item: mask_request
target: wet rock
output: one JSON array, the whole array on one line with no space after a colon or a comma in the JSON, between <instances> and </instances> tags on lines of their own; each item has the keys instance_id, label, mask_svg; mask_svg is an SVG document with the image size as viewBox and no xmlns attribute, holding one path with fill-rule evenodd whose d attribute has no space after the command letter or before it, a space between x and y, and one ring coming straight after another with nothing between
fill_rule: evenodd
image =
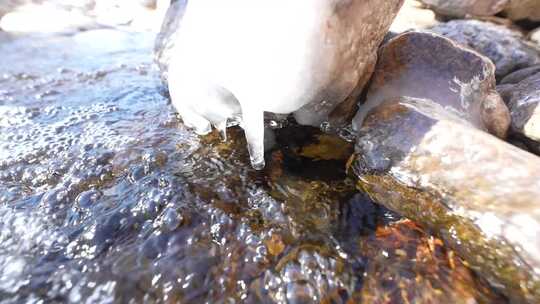
<instances>
[{"instance_id":1,"label":"wet rock","mask_svg":"<svg viewBox=\"0 0 540 304\"><path fill-rule=\"evenodd\" d=\"M474 20L455 20L446 23L442 23L432 28L431 30L477 51L492 60L496 67L496 76L499 80L506 75L516 70L524 68L540 63L540 49L527 41L524 35L519 32L502 25L498 25L493 23Z\"/></svg>"},{"instance_id":2,"label":"wet rock","mask_svg":"<svg viewBox=\"0 0 540 304\"><path fill-rule=\"evenodd\" d=\"M379 50L379 58L367 95L367 102L361 106L352 125L360 129L362 120L370 110L389 98L404 96L430 99L467 120L479 128L486 130L499 137L505 137L510 122L510 118L505 104L495 90L495 68L489 59L444 37L428 32L407 32L392 39Z\"/></svg>"},{"instance_id":3,"label":"wet rock","mask_svg":"<svg viewBox=\"0 0 540 304\"><path fill-rule=\"evenodd\" d=\"M500 82L500 86L516 84L523 80L540 72L540 65L536 65L530 67L518 70L504 77ZM499 86L497 88L499 91Z\"/></svg>"},{"instance_id":4,"label":"wet rock","mask_svg":"<svg viewBox=\"0 0 540 304\"><path fill-rule=\"evenodd\" d=\"M471 15L474 16L492 16L502 11L508 4L511 0L439 0L419 0L439 14L446 16L459 17L463 17Z\"/></svg>"},{"instance_id":5,"label":"wet rock","mask_svg":"<svg viewBox=\"0 0 540 304\"><path fill-rule=\"evenodd\" d=\"M503 82L504 84L498 87L499 92L507 104L512 117L511 129L512 133L525 137L530 140L540 143L540 67L537 66L523 71L519 71L506 77Z\"/></svg>"},{"instance_id":6,"label":"wet rock","mask_svg":"<svg viewBox=\"0 0 540 304\"><path fill-rule=\"evenodd\" d=\"M270 2L262 6L247 6L242 10L226 4L200 4L186 5L186 1L179 1L171 6L156 45L156 60L160 66L163 76L168 82L172 103L178 111L186 125L202 135L208 134L215 127L225 134L228 126L239 125L245 130L250 156L253 166L260 169L264 167L264 112L283 114L293 113L299 124L317 126L330 119L334 124L342 125L347 123L356 105L356 99L367 82L376 61L376 51L404 0L380 1L364 1L356 0L336 2L320 1L274 4ZM207 27L208 23L222 24L220 27ZM280 22L275 22L274 15L280 15Z\"/></svg>"},{"instance_id":7,"label":"wet rock","mask_svg":"<svg viewBox=\"0 0 540 304\"><path fill-rule=\"evenodd\" d=\"M378 225L372 237L373 241L361 242L362 250L370 260L364 275L364 282L361 294L362 303L507 303L505 297L499 294L489 293L489 285L484 281L474 281L475 274L465 266L465 262L453 251L444 248L442 240L426 234L413 222L409 220L401 220L387 225ZM400 264L408 260L406 267L394 268L395 263ZM416 263L410 263L411 258L416 260ZM440 276L441 270L445 274Z\"/></svg>"},{"instance_id":8,"label":"wet rock","mask_svg":"<svg viewBox=\"0 0 540 304\"><path fill-rule=\"evenodd\" d=\"M357 260L350 256L348 260L354 260L355 266L363 270L362 289L351 297L354 303L490 303L507 303L506 299L498 294L494 294L485 280L476 280L473 271L466 267L464 261L450 249L444 246L441 239L424 233L420 227L410 220L402 219L385 208L372 202L365 193L359 193L345 205L342 214L347 220L339 231L340 238L356 241L358 248L352 249L363 253L368 262L363 268L361 260ZM373 214L382 213L386 214L386 222L373 221ZM399 268L391 266L400 264Z\"/></svg>"},{"instance_id":9,"label":"wet rock","mask_svg":"<svg viewBox=\"0 0 540 304\"><path fill-rule=\"evenodd\" d=\"M534 155L506 143L477 129L468 121L456 115L436 102L423 99L403 97L388 99L370 111L359 129L354 158L351 162L350 170L358 179L358 187L369 194L372 198L390 209L431 229L483 276L509 296L511 301L537 303L540 299L540 188L540 159Z\"/></svg>"}]
</instances>

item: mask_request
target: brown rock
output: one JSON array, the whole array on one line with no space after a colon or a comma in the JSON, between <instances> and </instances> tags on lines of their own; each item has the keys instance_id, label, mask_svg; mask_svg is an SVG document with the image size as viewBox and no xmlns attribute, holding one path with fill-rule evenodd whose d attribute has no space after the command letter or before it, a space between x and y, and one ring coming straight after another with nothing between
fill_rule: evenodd
<instances>
[{"instance_id":1,"label":"brown rock","mask_svg":"<svg viewBox=\"0 0 540 304\"><path fill-rule=\"evenodd\" d=\"M376 304L393 303L507 303L505 298L492 290L485 280L475 275L455 252L444 248L444 243L438 238L425 234L418 225L409 220L402 220L385 226L378 226L375 233L375 237L371 236L366 237L367 241L360 242L361 250L369 262L363 278L363 285L361 293L361 301L349 301L353 303L372 303Z\"/></svg>"},{"instance_id":2,"label":"brown rock","mask_svg":"<svg viewBox=\"0 0 540 304\"><path fill-rule=\"evenodd\" d=\"M349 169L358 179L358 187L369 194L374 200L434 231L472 267L509 297L511 302L540 303L540 158L504 142L477 129L468 121L446 109L438 103L424 99L402 97L388 99L370 111L359 129L355 155Z\"/></svg>"},{"instance_id":3,"label":"brown rock","mask_svg":"<svg viewBox=\"0 0 540 304\"><path fill-rule=\"evenodd\" d=\"M367 103L361 106L354 123L358 129L363 118L370 110L389 98L405 96L410 97L430 99L469 121L477 127L501 137L505 137L510 121L508 110L498 95L495 90L495 67L489 59L444 37L429 32L407 32L392 39L380 49L380 57L367 96Z\"/></svg>"},{"instance_id":4,"label":"brown rock","mask_svg":"<svg viewBox=\"0 0 540 304\"><path fill-rule=\"evenodd\" d=\"M343 5L337 4L334 18L333 16L324 34L329 39L335 40L337 45L341 45L343 33L347 32L357 37L345 43L349 48L342 54L337 53L333 54L333 58L322 58L313 64L322 67L330 60L333 70L332 79L319 95L311 102L294 112L294 117L300 124L319 126L321 122L328 121L335 126L343 126L349 124L357 108L358 98L370 79L377 60L377 50L382 42L384 37L403 4L405 0L379 1L356 1L342 1ZM321 76L326 73L324 69L316 68L310 73ZM352 25L342 20L357 20ZM356 29L353 33L349 27L350 26ZM357 80L351 82L352 78ZM343 59L348 57L348 61Z\"/></svg>"},{"instance_id":5,"label":"brown rock","mask_svg":"<svg viewBox=\"0 0 540 304\"><path fill-rule=\"evenodd\" d=\"M522 20L527 19L533 21L540 21L540 1L536 0L511 0L506 8L505 8L504 12L507 17L513 20Z\"/></svg>"}]
</instances>

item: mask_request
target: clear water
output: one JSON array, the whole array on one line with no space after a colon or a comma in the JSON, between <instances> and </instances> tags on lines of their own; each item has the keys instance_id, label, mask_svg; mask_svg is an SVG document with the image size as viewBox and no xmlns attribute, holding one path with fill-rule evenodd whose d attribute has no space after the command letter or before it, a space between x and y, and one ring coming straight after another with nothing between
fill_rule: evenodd
<instances>
[{"instance_id":1,"label":"clear water","mask_svg":"<svg viewBox=\"0 0 540 304\"><path fill-rule=\"evenodd\" d=\"M438 240L412 223L375 205L355 189L352 181L346 178L345 165L352 144L319 133L313 129L290 126L277 132L275 148L267 153L267 168L260 172L252 170L241 130L231 128L228 142L222 142L217 133L201 138L185 128L170 105L151 60L154 35L116 30L95 30L64 36L17 36L0 33L0 303L323 303L430 303L437 302L468 303L506 302Z\"/></svg>"}]
</instances>

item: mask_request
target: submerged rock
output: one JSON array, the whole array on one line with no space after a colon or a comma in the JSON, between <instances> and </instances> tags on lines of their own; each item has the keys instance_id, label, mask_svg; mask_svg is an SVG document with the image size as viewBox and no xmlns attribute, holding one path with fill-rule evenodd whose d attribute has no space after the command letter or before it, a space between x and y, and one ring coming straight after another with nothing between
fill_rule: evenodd
<instances>
[{"instance_id":1,"label":"submerged rock","mask_svg":"<svg viewBox=\"0 0 540 304\"><path fill-rule=\"evenodd\" d=\"M157 60L167 76L172 102L182 117L185 124L195 129L198 134L207 134L213 125L224 133L227 126L240 123L245 131L253 167L264 167L264 135L263 112L282 114L292 113L300 124L318 126L328 119L342 124L353 111L357 97L369 78L376 60L376 51L404 0L383 1L362 0L330 2L321 0L305 2L286 1L251 4L247 1L242 2L243 9L224 3L205 1L182 2L172 7L157 44Z\"/></svg>"},{"instance_id":2,"label":"submerged rock","mask_svg":"<svg viewBox=\"0 0 540 304\"><path fill-rule=\"evenodd\" d=\"M519 32L502 25L498 25L493 23L474 20L456 20L445 23L442 23L432 28L431 30L475 50L491 59L496 67L496 75L499 80L506 75L516 70L524 68L540 63L540 49L532 44L527 42L525 36Z\"/></svg>"},{"instance_id":3,"label":"submerged rock","mask_svg":"<svg viewBox=\"0 0 540 304\"><path fill-rule=\"evenodd\" d=\"M452 113L436 102L424 99L402 97L388 99L369 112L359 128L355 154L349 169L358 179L358 187L384 206L419 223L435 232L476 270L509 297L512 302L538 303L540 299L540 184L540 158L506 143L477 129L468 121Z\"/></svg>"},{"instance_id":4,"label":"submerged rock","mask_svg":"<svg viewBox=\"0 0 540 304\"><path fill-rule=\"evenodd\" d=\"M443 242L438 238L426 235L419 226L409 220L403 220L383 227L377 227L375 238L369 237L374 241L361 243L362 251L370 260L363 279L364 283L361 296L355 303L491 303L508 303L502 295L486 293L486 285L475 282L473 272L466 268L465 263L454 251L443 248ZM410 263L410 269L395 266L412 258L423 263ZM441 276L441 269L446 274Z\"/></svg>"},{"instance_id":5,"label":"submerged rock","mask_svg":"<svg viewBox=\"0 0 540 304\"><path fill-rule=\"evenodd\" d=\"M505 83L497 88L508 105L512 117L511 130L514 134L525 137L540 144L540 67L536 66L510 75L502 81Z\"/></svg>"},{"instance_id":6,"label":"submerged rock","mask_svg":"<svg viewBox=\"0 0 540 304\"><path fill-rule=\"evenodd\" d=\"M358 130L361 126L363 118L368 114L370 110L389 98L405 96L430 99L459 116L469 121L480 129L486 130L499 137L505 137L510 121L508 110L500 97L495 90L495 68L489 59L444 37L429 32L407 32L392 39L380 49L378 62L367 95L367 102L361 106L353 124Z\"/></svg>"},{"instance_id":7,"label":"submerged rock","mask_svg":"<svg viewBox=\"0 0 540 304\"><path fill-rule=\"evenodd\" d=\"M446 16L459 17L463 17L471 15L476 16L492 16L502 11L511 0L439 0L419 0L439 14Z\"/></svg>"}]
</instances>

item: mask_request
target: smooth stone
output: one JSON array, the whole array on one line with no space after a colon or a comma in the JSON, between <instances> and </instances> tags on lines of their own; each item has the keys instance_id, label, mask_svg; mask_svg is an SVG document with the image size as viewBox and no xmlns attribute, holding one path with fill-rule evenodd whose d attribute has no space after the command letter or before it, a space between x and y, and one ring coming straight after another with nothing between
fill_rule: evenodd
<instances>
[{"instance_id":1,"label":"smooth stone","mask_svg":"<svg viewBox=\"0 0 540 304\"><path fill-rule=\"evenodd\" d=\"M512 20L521 20L540 21L540 1L536 0L511 0L506 8L503 13L507 16L506 17Z\"/></svg>"},{"instance_id":2,"label":"smooth stone","mask_svg":"<svg viewBox=\"0 0 540 304\"><path fill-rule=\"evenodd\" d=\"M458 115L466 119L479 128L487 131L499 137L505 137L510 123L510 116L507 108L495 89L495 67L489 59L468 48L462 46L445 37L429 32L412 31L399 35L388 42L380 48L378 62L367 94L366 103L362 105L353 122L353 126L357 129L361 127L361 122L371 109L388 99L401 96L428 99L432 100Z\"/></svg>"},{"instance_id":3,"label":"smooth stone","mask_svg":"<svg viewBox=\"0 0 540 304\"><path fill-rule=\"evenodd\" d=\"M458 17L473 16L492 16L500 12L505 8L506 8L510 0L419 0L429 8L433 10L437 13L446 16Z\"/></svg>"},{"instance_id":4,"label":"smooth stone","mask_svg":"<svg viewBox=\"0 0 540 304\"><path fill-rule=\"evenodd\" d=\"M500 79L505 76L514 71L540 63L540 48L526 41L526 37L518 31L509 28L505 26L483 21L471 20L455 20L445 23L440 24L430 29L433 31L471 48L486 56L493 61L496 67L496 78Z\"/></svg>"},{"instance_id":5,"label":"smooth stone","mask_svg":"<svg viewBox=\"0 0 540 304\"><path fill-rule=\"evenodd\" d=\"M446 109L437 102L424 99L402 97L388 99L370 111L359 129L354 156L350 163L349 170L358 180L357 186L377 202L435 232L475 270L506 295L512 303L540 303L540 158L500 140L474 127L472 123Z\"/></svg>"},{"instance_id":6,"label":"smooth stone","mask_svg":"<svg viewBox=\"0 0 540 304\"><path fill-rule=\"evenodd\" d=\"M505 17L515 21L525 20L534 21L540 21L540 1L536 0L419 0L438 14L445 16L461 18L466 17L487 17L496 15L501 12Z\"/></svg>"},{"instance_id":7,"label":"smooth stone","mask_svg":"<svg viewBox=\"0 0 540 304\"><path fill-rule=\"evenodd\" d=\"M371 0L333 1L260 1L256 3L246 0L238 0L235 5L207 0L201 1L179 1L171 7L156 45L156 59L168 84L173 106L178 110L185 125L194 129L200 135L208 134L214 126L225 135L227 126L239 125L244 129L253 166L259 169L264 168L264 111L279 114L293 114L299 124L319 127L325 121L335 126L347 124L355 111L357 99L370 77L377 59L377 50L404 0L380 1Z\"/></svg>"},{"instance_id":8,"label":"smooth stone","mask_svg":"<svg viewBox=\"0 0 540 304\"><path fill-rule=\"evenodd\" d=\"M519 71L510 75L503 80L504 84L498 87L499 92L507 104L512 117L511 130L512 133L526 138L540 144L540 65L523 71Z\"/></svg>"}]
</instances>

